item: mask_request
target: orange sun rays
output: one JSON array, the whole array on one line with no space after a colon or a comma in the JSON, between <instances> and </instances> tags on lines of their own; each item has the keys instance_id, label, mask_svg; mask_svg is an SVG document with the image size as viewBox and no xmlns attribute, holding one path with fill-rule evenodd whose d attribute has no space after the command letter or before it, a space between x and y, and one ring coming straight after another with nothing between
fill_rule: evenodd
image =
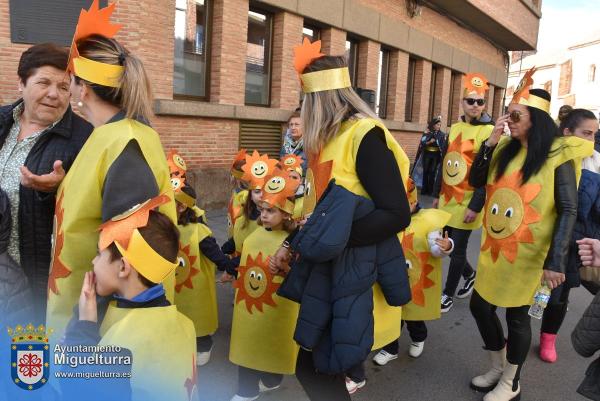
<instances>
[{"instance_id":1,"label":"orange sun rays","mask_svg":"<svg viewBox=\"0 0 600 401\"><path fill-rule=\"evenodd\" d=\"M447 184L445 179L442 180L440 195L444 197L447 204L454 196L458 204L463 201L466 191L472 191L474 188L469 185L468 181L471 168L475 156L474 151L474 144L473 140L462 140L462 133L460 133L450 145L447 151L447 155L440 168L446 169L446 159L451 152L455 152L461 155L462 159L466 162L466 173L464 178L458 185L451 185ZM444 169L443 176L444 178L447 173Z\"/></svg>"},{"instance_id":2,"label":"orange sun rays","mask_svg":"<svg viewBox=\"0 0 600 401\"><path fill-rule=\"evenodd\" d=\"M269 305L275 308L277 305L273 298L280 284L273 282L274 275L271 274L269 268L269 258L263 260L263 256L260 252L254 259L249 254L244 265L240 265L238 271L238 277L233 285L237 290L235 302L238 303L245 300L245 305L249 313L253 314L253 305L257 311L263 312L263 305ZM256 272L264 275L264 279L267 281L263 292L259 294L251 294L247 288L245 281L247 279L246 274Z\"/></svg>"},{"instance_id":3,"label":"orange sun rays","mask_svg":"<svg viewBox=\"0 0 600 401\"><path fill-rule=\"evenodd\" d=\"M63 263L60 257L64 243L64 233L62 230L62 224L64 216L64 211L62 204L64 194L62 191L56 203L55 222L54 246L51 265L48 282L49 296L51 290L56 296L60 294L57 284L57 280L68 277L71 273L71 270L65 265Z\"/></svg>"},{"instance_id":4,"label":"orange sun rays","mask_svg":"<svg viewBox=\"0 0 600 401\"><path fill-rule=\"evenodd\" d=\"M178 258L184 258L184 264L183 268L179 268L176 280L175 290L178 294L185 287L193 290L193 285L192 281L193 277L197 275L200 271L198 269L194 268L194 264L197 258L197 256L190 255L190 245L183 247L180 246L179 254ZM180 278L178 274L183 274L184 276ZM190 266L187 269L185 265Z\"/></svg>"},{"instance_id":5,"label":"orange sun rays","mask_svg":"<svg viewBox=\"0 0 600 401\"><path fill-rule=\"evenodd\" d=\"M405 256L413 265L412 269L417 269L416 262L421 267L416 280L409 270L409 276L411 279L411 286L412 302L416 305L423 307L425 306L425 295L424 290L432 287L436 284L427 276L434 271L434 267L429 264L428 261L430 254L429 252L415 252L414 247L414 233L409 234L405 234L402 240L402 247L405 252Z\"/></svg>"}]
</instances>

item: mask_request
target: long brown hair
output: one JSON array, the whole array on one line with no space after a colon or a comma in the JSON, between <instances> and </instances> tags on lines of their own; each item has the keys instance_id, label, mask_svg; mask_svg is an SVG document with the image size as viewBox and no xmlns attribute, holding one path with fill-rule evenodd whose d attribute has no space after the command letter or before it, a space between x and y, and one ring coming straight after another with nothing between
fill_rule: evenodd
<instances>
[{"instance_id":1,"label":"long brown hair","mask_svg":"<svg viewBox=\"0 0 600 401\"><path fill-rule=\"evenodd\" d=\"M152 109L152 94L151 85L143 64L140 59L131 53L115 39L110 39L100 35L92 35L81 40L76 44L80 55L86 58L103 63L124 66L124 72L120 79L120 87L115 88L84 81L94 92L99 98L125 111L127 118L137 119L148 121L153 114Z\"/></svg>"},{"instance_id":2,"label":"long brown hair","mask_svg":"<svg viewBox=\"0 0 600 401\"><path fill-rule=\"evenodd\" d=\"M306 151L310 154L317 154L323 146L336 136L340 128L341 123L354 113L360 118L367 117L380 120L374 112L358 95L352 88L346 88L314 92L305 94L301 111L304 145ZM302 73L306 73L338 68L347 67L346 59L342 56L325 56L313 61Z\"/></svg>"}]
</instances>

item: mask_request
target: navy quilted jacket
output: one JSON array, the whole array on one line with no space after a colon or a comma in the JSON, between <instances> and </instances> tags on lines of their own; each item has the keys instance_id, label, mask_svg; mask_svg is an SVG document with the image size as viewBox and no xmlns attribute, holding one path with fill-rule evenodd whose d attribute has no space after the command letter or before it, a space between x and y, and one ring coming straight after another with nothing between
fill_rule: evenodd
<instances>
[{"instance_id":1,"label":"navy quilted jacket","mask_svg":"<svg viewBox=\"0 0 600 401\"><path fill-rule=\"evenodd\" d=\"M307 223L294 239L292 246L300 255L278 291L279 295L300 303L300 310L294 338L300 346L313 351L313 357L316 369L321 372L331 374L341 373L365 360L374 342L373 298L372 287L378 281L389 305L398 306L408 303L411 298L408 276L401 246L396 236L374 245L351 248L347 247L352 222L369 213L374 207L372 201L354 194L337 184L332 180Z\"/></svg>"}]
</instances>

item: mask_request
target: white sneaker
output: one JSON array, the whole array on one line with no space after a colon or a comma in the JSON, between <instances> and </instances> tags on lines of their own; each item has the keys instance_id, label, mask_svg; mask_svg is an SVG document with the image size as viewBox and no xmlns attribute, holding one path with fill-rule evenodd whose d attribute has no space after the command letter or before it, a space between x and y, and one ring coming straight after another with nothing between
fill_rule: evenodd
<instances>
[{"instance_id":1,"label":"white sneaker","mask_svg":"<svg viewBox=\"0 0 600 401\"><path fill-rule=\"evenodd\" d=\"M252 397L243 397L236 394L236 395L233 396L230 401L253 401L259 398L260 395L259 395Z\"/></svg>"},{"instance_id":2,"label":"white sneaker","mask_svg":"<svg viewBox=\"0 0 600 401\"><path fill-rule=\"evenodd\" d=\"M362 381L357 383L355 382L351 379L347 377L346 378L346 387L349 394L354 394L359 389L365 386L366 384L366 379Z\"/></svg>"},{"instance_id":3,"label":"white sneaker","mask_svg":"<svg viewBox=\"0 0 600 401\"><path fill-rule=\"evenodd\" d=\"M376 365L383 366L387 364L389 362L398 358L398 354L392 354L382 349L373 357L373 361Z\"/></svg>"},{"instance_id":4,"label":"white sneaker","mask_svg":"<svg viewBox=\"0 0 600 401\"><path fill-rule=\"evenodd\" d=\"M261 382L263 381L259 381L259 392L262 393L273 391L279 389L281 386L281 384L279 384L273 387L268 387Z\"/></svg>"},{"instance_id":5,"label":"white sneaker","mask_svg":"<svg viewBox=\"0 0 600 401\"><path fill-rule=\"evenodd\" d=\"M204 352L197 352L197 356L196 363L197 366L202 366L208 363L210 359L212 348L208 351Z\"/></svg>"},{"instance_id":6,"label":"white sneaker","mask_svg":"<svg viewBox=\"0 0 600 401\"><path fill-rule=\"evenodd\" d=\"M410 354L408 355L414 358L418 358L422 353L424 348L424 342L411 342L408 353Z\"/></svg>"}]
</instances>

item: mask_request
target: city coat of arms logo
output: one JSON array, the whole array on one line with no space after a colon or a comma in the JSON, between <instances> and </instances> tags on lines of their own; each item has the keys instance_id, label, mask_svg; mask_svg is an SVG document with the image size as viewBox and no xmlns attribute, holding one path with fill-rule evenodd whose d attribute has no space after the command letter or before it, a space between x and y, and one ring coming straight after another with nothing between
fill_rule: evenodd
<instances>
[{"instance_id":1,"label":"city coat of arms logo","mask_svg":"<svg viewBox=\"0 0 600 401\"><path fill-rule=\"evenodd\" d=\"M17 325L14 329L8 327L8 333L11 338L11 375L13 383L26 390L35 390L46 384L49 378L50 367L48 336L53 330L46 331L46 327L42 325L35 327L31 323L26 326Z\"/></svg>"}]
</instances>

